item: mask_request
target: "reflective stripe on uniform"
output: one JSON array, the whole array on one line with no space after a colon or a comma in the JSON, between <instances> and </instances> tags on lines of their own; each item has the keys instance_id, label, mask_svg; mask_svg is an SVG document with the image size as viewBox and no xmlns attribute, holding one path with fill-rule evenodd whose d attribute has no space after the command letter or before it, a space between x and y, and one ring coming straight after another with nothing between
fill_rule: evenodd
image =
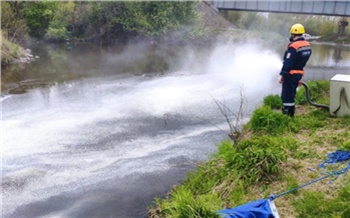
<instances>
[{"instance_id":1,"label":"reflective stripe on uniform","mask_svg":"<svg viewBox=\"0 0 350 218\"><path fill-rule=\"evenodd\" d=\"M283 106L295 106L295 103L283 103Z\"/></svg>"},{"instance_id":2,"label":"reflective stripe on uniform","mask_svg":"<svg viewBox=\"0 0 350 218\"><path fill-rule=\"evenodd\" d=\"M291 70L290 69L289 74L293 74L291 75L296 74L302 74L303 75L304 74L304 70Z\"/></svg>"},{"instance_id":3,"label":"reflective stripe on uniform","mask_svg":"<svg viewBox=\"0 0 350 218\"><path fill-rule=\"evenodd\" d=\"M310 50L310 46L303 46L305 47L301 47L297 49L297 52Z\"/></svg>"}]
</instances>

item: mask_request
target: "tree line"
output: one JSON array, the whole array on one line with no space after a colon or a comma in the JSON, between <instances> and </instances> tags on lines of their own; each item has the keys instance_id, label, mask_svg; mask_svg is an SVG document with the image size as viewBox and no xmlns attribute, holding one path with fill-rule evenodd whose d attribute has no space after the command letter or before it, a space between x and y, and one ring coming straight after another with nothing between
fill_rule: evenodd
<instances>
[{"instance_id":1,"label":"tree line","mask_svg":"<svg viewBox=\"0 0 350 218\"><path fill-rule=\"evenodd\" d=\"M278 33L282 35L288 34L288 31L291 26L296 23L300 23L303 24L308 34L316 36L324 36L334 34L336 34L338 30L338 23L342 17L312 15L290 14L270 13L235 11L221 11L222 15L228 20L233 23L239 28L243 29L263 31L268 31ZM347 28L347 34L349 34L349 28Z\"/></svg>"},{"instance_id":2,"label":"tree line","mask_svg":"<svg viewBox=\"0 0 350 218\"><path fill-rule=\"evenodd\" d=\"M199 1L107 1L100 2L94 1L1 1L1 24L2 36L12 42L20 44L29 37L39 40L63 40L69 37L91 41L95 40L99 42L108 42L128 39L135 36L141 36L160 37L171 33L176 30L182 29L186 29L188 36L197 30L197 35L203 35L205 26L201 25L195 31L188 27L197 25L199 20L206 20L204 16L196 11L196 7ZM265 13L234 11L224 11L220 13L238 28L243 29L265 31L278 33L282 35L286 35L291 25L298 22L302 23L305 27L307 32L312 35L329 35L337 32L339 17Z\"/></svg>"},{"instance_id":3,"label":"tree line","mask_svg":"<svg viewBox=\"0 0 350 218\"><path fill-rule=\"evenodd\" d=\"M197 16L194 9L198 2L190 1L163 1L159 2L145 1L144 2L138 1L95 2L91 1L63 1L59 2L53 1L9 1L7 2L1 1L1 28L3 36L15 43L21 43L29 37L40 40L55 39L65 39L68 35L77 39L100 40L113 40L136 35L142 35L156 37L166 34L173 30L177 29L184 25L188 25L195 20Z\"/></svg>"}]
</instances>

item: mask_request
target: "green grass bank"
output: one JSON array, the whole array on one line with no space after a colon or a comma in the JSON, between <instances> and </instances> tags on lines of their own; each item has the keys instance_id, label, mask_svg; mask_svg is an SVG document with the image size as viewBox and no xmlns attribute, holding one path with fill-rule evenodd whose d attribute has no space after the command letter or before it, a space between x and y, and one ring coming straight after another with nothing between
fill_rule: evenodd
<instances>
[{"instance_id":1,"label":"green grass bank","mask_svg":"<svg viewBox=\"0 0 350 218\"><path fill-rule=\"evenodd\" d=\"M239 138L235 143L228 140L218 144L218 150L207 162L202 164L193 172L189 172L185 180L179 185L173 188L165 198L155 198L155 206L150 206L148 216L152 218L174 217L179 218L203 218L218 217L216 211L226 208L230 208L286 191L320 177L335 170L344 168L346 164L332 166L322 170L318 167L326 158L328 153L341 149L350 150L350 116L340 117L332 117L327 110L308 105L304 95L305 91L302 86L298 91L296 98L297 105L296 118L290 118L281 114L280 109L282 104L278 95L266 96L262 105L253 112L250 120L243 128ZM308 186L276 199L275 203L281 217L298 217L302 218L315 217L336 217L343 218L350 217L350 174L345 174L337 178L331 177ZM311 100L318 103L329 105L329 81L308 82L311 94Z\"/></svg>"}]
</instances>

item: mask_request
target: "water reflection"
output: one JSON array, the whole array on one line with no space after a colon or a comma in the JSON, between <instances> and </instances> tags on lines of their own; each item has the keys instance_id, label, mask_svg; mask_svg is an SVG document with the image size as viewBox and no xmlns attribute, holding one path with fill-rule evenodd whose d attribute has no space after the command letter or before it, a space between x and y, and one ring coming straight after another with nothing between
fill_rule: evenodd
<instances>
[{"instance_id":1,"label":"water reflection","mask_svg":"<svg viewBox=\"0 0 350 218\"><path fill-rule=\"evenodd\" d=\"M312 49L313 51L312 56L309 61L309 66L316 67L344 67L349 68L350 66L350 46L346 46L339 44L328 44L312 43Z\"/></svg>"},{"instance_id":2,"label":"water reflection","mask_svg":"<svg viewBox=\"0 0 350 218\"><path fill-rule=\"evenodd\" d=\"M335 47L335 49L334 53L333 58L336 64L340 62L341 59L342 61L342 49L341 45L337 44Z\"/></svg>"},{"instance_id":3,"label":"water reflection","mask_svg":"<svg viewBox=\"0 0 350 218\"><path fill-rule=\"evenodd\" d=\"M173 68L180 69L182 64L188 69L195 65L205 64L208 60L210 52L213 50L213 46L200 47L163 45L149 42L145 43L131 43L127 45L119 46L101 47L96 45L84 43L76 43L69 41L63 44L43 45L39 44L32 48L33 55L41 57L30 64L18 64L12 65L6 69L2 69L2 76L1 87L4 93L19 94L25 92L28 88L46 86L87 77L103 75L127 74L140 75L162 75ZM318 74L318 79L328 79L331 77L326 74L337 72L328 68L336 68L342 73L347 72L350 67L350 46L346 46L338 44L330 44L312 43L313 54L307 66L309 72ZM192 58L196 63L189 63L189 61L183 61L187 58ZM325 74L324 78L319 78L320 73Z\"/></svg>"}]
</instances>

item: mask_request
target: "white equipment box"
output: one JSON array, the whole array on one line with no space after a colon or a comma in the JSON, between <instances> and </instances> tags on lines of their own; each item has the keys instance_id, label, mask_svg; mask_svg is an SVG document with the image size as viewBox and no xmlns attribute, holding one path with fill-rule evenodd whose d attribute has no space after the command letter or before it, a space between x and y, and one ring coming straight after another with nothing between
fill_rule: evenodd
<instances>
[{"instance_id":1,"label":"white equipment box","mask_svg":"<svg viewBox=\"0 0 350 218\"><path fill-rule=\"evenodd\" d=\"M330 83L330 114L338 116L341 116L350 115L350 75L348 75L338 74L331 78Z\"/></svg>"}]
</instances>

